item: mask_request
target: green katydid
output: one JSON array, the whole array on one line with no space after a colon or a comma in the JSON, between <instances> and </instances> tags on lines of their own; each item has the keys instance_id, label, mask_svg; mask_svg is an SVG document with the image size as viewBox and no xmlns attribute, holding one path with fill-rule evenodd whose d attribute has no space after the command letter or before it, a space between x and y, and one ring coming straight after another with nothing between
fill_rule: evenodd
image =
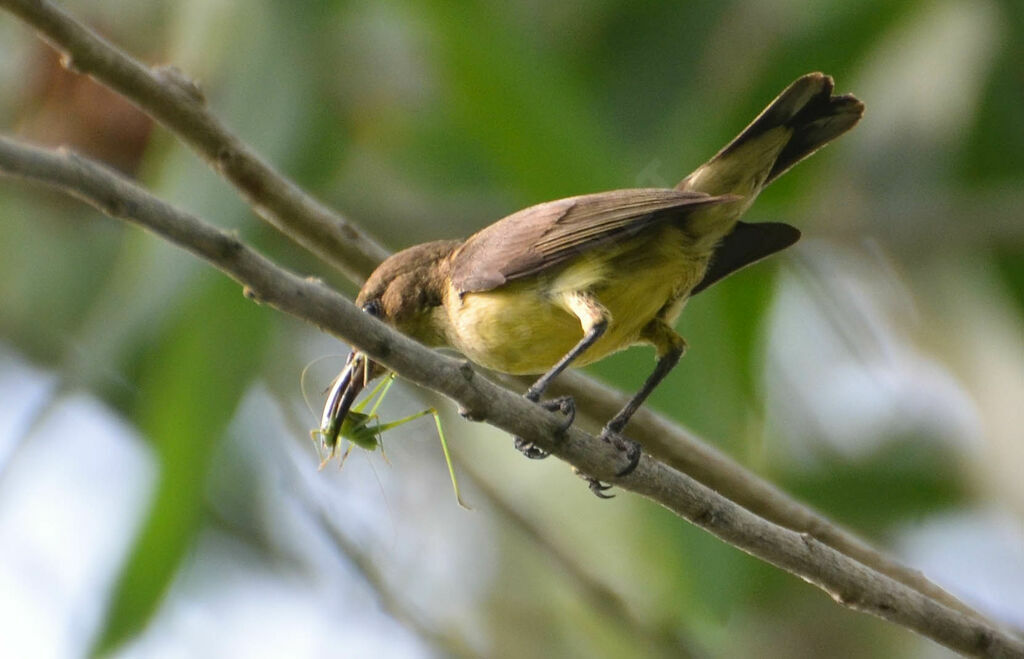
<instances>
[{"instance_id":1,"label":"green katydid","mask_svg":"<svg viewBox=\"0 0 1024 659\"><path fill-rule=\"evenodd\" d=\"M367 360L351 360L333 382L329 390L319 428L311 431L310 435L321 451L327 451L321 462L321 468L337 454L340 439L348 440L349 444L341 456L341 465L345 462L354 445L373 452L379 445L383 455L382 433L429 414L433 416L457 501L462 508L471 509L462 501L448 446L437 410L432 407L388 423L381 423L376 412L397 376L393 372L386 375L361 402L354 405L341 417L340 412L346 381L360 375L350 372L352 368L367 364ZM367 405L372 405L367 413L362 413Z\"/></svg>"}]
</instances>

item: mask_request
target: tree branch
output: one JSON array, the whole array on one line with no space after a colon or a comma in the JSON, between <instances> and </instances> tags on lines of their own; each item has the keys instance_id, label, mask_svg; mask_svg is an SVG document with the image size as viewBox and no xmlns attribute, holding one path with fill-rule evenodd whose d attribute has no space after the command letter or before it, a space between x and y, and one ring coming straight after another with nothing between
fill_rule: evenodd
<instances>
[{"instance_id":1,"label":"tree branch","mask_svg":"<svg viewBox=\"0 0 1024 659\"><path fill-rule=\"evenodd\" d=\"M899 624L964 654L998 657L1024 657L1024 643L994 626L956 611L891 578L878 573L810 536L768 522L686 475L645 455L630 476L615 478L623 458L615 448L572 426L563 439L555 440L562 418L479 376L468 362L455 360L424 347L357 309L349 301L317 281L305 280L273 264L232 235L211 226L157 198L107 168L69 152L44 150L0 137L0 172L49 185L90 203L107 214L137 223L208 261L244 286L247 296L314 324L355 346L410 381L454 399L468 415L536 443L582 471L652 499L737 548L788 571L821 588L841 604Z\"/></svg>"},{"instance_id":2,"label":"tree branch","mask_svg":"<svg viewBox=\"0 0 1024 659\"><path fill-rule=\"evenodd\" d=\"M275 227L348 275L352 280L360 283L387 254L377 243L279 174L225 128L206 108L198 87L173 68L151 69L112 45L47 0L0 0L0 4L38 30L64 57L65 65L90 75L124 95L191 146L244 194L257 211ZM873 568L965 614L984 621L983 616L924 577L887 556L666 419L643 407L630 423L630 431L652 455L777 524L809 535ZM573 395L581 414L605 421L623 406L624 396L578 373L564 373L552 389ZM501 382L512 383L513 378L501 378Z\"/></svg>"},{"instance_id":3,"label":"tree branch","mask_svg":"<svg viewBox=\"0 0 1024 659\"><path fill-rule=\"evenodd\" d=\"M227 129L206 107L202 93L197 85L173 67L150 68L132 58L51 3L44 0L0 0L0 5L36 28L53 47L62 53L62 62L68 69L90 75L120 93L179 137L243 193L250 205L268 222L356 282L362 282L378 263L388 255L387 251L366 234L313 198L274 169Z\"/></svg>"},{"instance_id":4,"label":"tree branch","mask_svg":"<svg viewBox=\"0 0 1024 659\"><path fill-rule=\"evenodd\" d=\"M629 423L630 435L644 446L644 450L673 468L685 473L751 511L772 522L801 533L805 533L871 568L969 616L984 620L982 615L925 577L921 572L900 563L741 465L675 422L643 406ZM553 395L571 394L581 413L596 420L598 426L617 412L625 402L622 393L574 371L568 371L560 376L551 389Z\"/></svg>"}]
</instances>

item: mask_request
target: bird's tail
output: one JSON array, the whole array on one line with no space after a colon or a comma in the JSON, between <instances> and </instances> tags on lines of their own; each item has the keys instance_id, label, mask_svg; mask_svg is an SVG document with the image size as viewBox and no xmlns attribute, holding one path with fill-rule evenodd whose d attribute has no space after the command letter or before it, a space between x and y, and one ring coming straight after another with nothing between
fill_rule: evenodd
<instances>
[{"instance_id":1,"label":"bird's tail","mask_svg":"<svg viewBox=\"0 0 1024 659\"><path fill-rule=\"evenodd\" d=\"M714 195L735 194L745 198L730 209L725 207L708 212L702 219L709 233L728 232L734 223L752 202L762 188L800 161L852 128L863 115L864 105L852 95L833 96L833 78L821 73L810 73L795 80L735 138L712 158L680 182L676 187L682 190L692 190Z\"/></svg>"}]
</instances>

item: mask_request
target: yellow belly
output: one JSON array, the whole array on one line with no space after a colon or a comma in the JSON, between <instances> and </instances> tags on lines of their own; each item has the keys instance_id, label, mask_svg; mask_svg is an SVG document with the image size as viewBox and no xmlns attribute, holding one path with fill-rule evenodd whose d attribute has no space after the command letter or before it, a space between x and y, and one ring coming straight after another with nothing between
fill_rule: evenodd
<instances>
[{"instance_id":1,"label":"yellow belly","mask_svg":"<svg viewBox=\"0 0 1024 659\"><path fill-rule=\"evenodd\" d=\"M450 320L448 342L470 359L488 368L514 374L533 374L545 372L567 353L584 336L580 320L560 303L561 295L573 291L589 291L608 311L611 318L604 335L575 361L573 366L583 366L641 341L640 334L646 324L659 315L670 323L674 321L689 290L700 281L706 268L708 254L691 254L688 239L679 231L670 226L647 236L592 251L550 272L510 283L490 291L464 294L461 298L453 290L446 296L445 305Z\"/></svg>"}]
</instances>

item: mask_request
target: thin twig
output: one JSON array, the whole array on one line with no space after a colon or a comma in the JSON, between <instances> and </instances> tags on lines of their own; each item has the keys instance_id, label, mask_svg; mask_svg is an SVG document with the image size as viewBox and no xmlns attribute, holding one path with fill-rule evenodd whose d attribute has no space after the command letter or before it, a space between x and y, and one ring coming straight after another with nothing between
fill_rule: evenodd
<instances>
[{"instance_id":1,"label":"thin twig","mask_svg":"<svg viewBox=\"0 0 1024 659\"><path fill-rule=\"evenodd\" d=\"M124 95L203 155L212 166L242 191L261 215L284 233L360 283L388 253L352 224L301 191L228 131L206 108L197 86L173 68L150 69L112 45L47 0L0 0L0 4L40 31L65 57L65 64L90 75ZM984 620L980 614L914 570L898 563L689 433L643 408L630 423L630 431L651 454L771 521L796 531L804 532L871 567L963 613ZM625 397L578 373L565 373L555 385L575 398L581 415L607 420L623 406Z\"/></svg>"},{"instance_id":2,"label":"thin twig","mask_svg":"<svg viewBox=\"0 0 1024 659\"><path fill-rule=\"evenodd\" d=\"M470 364L433 352L357 309L352 303L319 282L303 279L277 266L236 238L162 201L107 168L76 155L28 146L0 137L0 172L47 184L88 202L107 214L137 223L204 259L243 285L247 296L305 320L349 342L406 379L456 400L465 414L533 442L586 473L652 499L737 548L796 575L825 591L841 604L906 627L968 656L1024 657L1024 642L989 623L974 619L860 563L810 536L770 523L686 475L644 455L633 473L623 478L615 477L623 459L615 448L573 426L559 439L560 417L479 376Z\"/></svg>"}]
</instances>

